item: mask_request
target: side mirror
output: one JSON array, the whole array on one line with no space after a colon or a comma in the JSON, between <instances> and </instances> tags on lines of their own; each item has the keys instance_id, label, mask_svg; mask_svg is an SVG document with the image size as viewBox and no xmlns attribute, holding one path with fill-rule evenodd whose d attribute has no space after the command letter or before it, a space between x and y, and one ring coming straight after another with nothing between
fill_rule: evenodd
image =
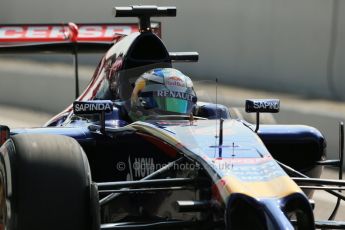
<instances>
[{"instance_id":1,"label":"side mirror","mask_svg":"<svg viewBox=\"0 0 345 230\"><path fill-rule=\"evenodd\" d=\"M73 112L78 115L87 114L98 114L102 113L109 112L113 111L113 102L109 100L95 100L91 101L74 101L73 106Z\"/></svg>"},{"instance_id":2,"label":"side mirror","mask_svg":"<svg viewBox=\"0 0 345 230\"><path fill-rule=\"evenodd\" d=\"M280 110L280 100L278 99L250 99L245 101L245 111L248 113L256 113L257 115L256 123L256 127L255 131L256 133L259 129L260 117L260 113L278 113Z\"/></svg>"},{"instance_id":3,"label":"side mirror","mask_svg":"<svg viewBox=\"0 0 345 230\"><path fill-rule=\"evenodd\" d=\"M101 133L105 134L105 113L114 111L113 110L113 102L109 100L94 100L90 101L74 101L73 104L73 110L74 114L78 115L91 114L99 114L101 127L100 130Z\"/></svg>"},{"instance_id":4,"label":"side mirror","mask_svg":"<svg viewBox=\"0 0 345 230\"><path fill-rule=\"evenodd\" d=\"M246 100L245 107L246 112L249 113L257 112L262 113L278 113L280 109L280 100L278 99L249 99L251 100Z\"/></svg>"}]
</instances>

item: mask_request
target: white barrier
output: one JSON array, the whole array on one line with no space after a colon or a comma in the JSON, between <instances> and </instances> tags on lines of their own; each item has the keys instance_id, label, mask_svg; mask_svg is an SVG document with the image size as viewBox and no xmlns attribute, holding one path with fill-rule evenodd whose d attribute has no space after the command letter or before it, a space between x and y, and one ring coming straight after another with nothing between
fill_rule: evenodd
<instances>
[{"instance_id":1,"label":"white barrier","mask_svg":"<svg viewBox=\"0 0 345 230\"><path fill-rule=\"evenodd\" d=\"M345 50L344 38L345 34L345 2L336 0L257 0L253 1L233 0L219 0L211 1L201 0L196 2L186 1L174 1L164 2L156 0L142 0L139 4L176 5L178 10L176 18L159 18L162 23L162 36L170 51L198 51L200 55L200 63L184 65L186 72L191 75L206 79L217 77L221 82L256 88L281 91L319 97L329 98L337 94L345 100L345 82L343 78L345 71L343 63ZM111 13L111 7L138 4L136 0L101 1L88 1L86 6L84 1L78 0L62 0L53 2L41 0L11 0L4 3L0 9L0 21L4 23L40 23L55 22L59 23L71 21L80 22L106 22L123 21L124 19L115 19Z\"/></svg>"},{"instance_id":2,"label":"white barrier","mask_svg":"<svg viewBox=\"0 0 345 230\"><path fill-rule=\"evenodd\" d=\"M60 112L65 108L72 103L75 97L75 91L74 72L72 64L71 65L59 64L52 64L22 61L16 61L12 59L0 59L0 103L14 106L34 108L34 109L51 113L56 113ZM83 89L91 79L93 68L82 67L80 70L80 88Z\"/></svg>"}]
</instances>

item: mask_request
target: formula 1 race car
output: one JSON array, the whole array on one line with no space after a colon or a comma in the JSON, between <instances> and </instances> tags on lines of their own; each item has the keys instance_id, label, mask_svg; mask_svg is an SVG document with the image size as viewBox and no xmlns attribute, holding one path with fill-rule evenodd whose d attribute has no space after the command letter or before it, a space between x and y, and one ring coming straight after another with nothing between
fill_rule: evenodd
<instances>
[{"instance_id":1,"label":"formula 1 race car","mask_svg":"<svg viewBox=\"0 0 345 230\"><path fill-rule=\"evenodd\" d=\"M67 26L53 25L0 25L1 42L7 42L0 47L0 53L45 52L69 52L75 55L77 100L65 110L50 120L41 128L9 130L7 126L0 126L0 212L2 227L9 230L68 229L232 229L286 229L345 228L345 222L333 221L340 203L345 197L339 190L344 190L345 181L341 180L343 160L344 125L340 125L340 157L336 160L325 160L326 142L321 133L313 127L294 125L260 125L260 113L279 113L280 102L276 99L252 99L245 102L246 111L257 115L256 124L236 119L226 106L215 103L198 101L191 79L172 67L173 62L199 60L196 52L169 52L159 37L159 25L154 32L151 17L176 16L176 7L134 6L130 7L115 7L115 17L139 17L139 25L78 25L71 23ZM79 97L78 74L78 52L99 52L108 48L85 91ZM322 189L338 197L338 202L329 220L322 221L314 220L312 195L314 189ZM319 179L324 165L339 166L339 180ZM113 34L120 28L127 28L127 34Z\"/></svg>"}]
</instances>

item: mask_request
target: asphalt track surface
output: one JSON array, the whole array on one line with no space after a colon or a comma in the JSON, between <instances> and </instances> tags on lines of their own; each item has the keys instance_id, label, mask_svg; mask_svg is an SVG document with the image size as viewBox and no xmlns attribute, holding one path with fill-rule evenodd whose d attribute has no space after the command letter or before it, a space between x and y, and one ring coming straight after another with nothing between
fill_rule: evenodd
<instances>
[{"instance_id":1,"label":"asphalt track surface","mask_svg":"<svg viewBox=\"0 0 345 230\"><path fill-rule=\"evenodd\" d=\"M321 130L328 140L329 152L331 156L336 156L338 139L338 122L345 119L345 103L330 101L319 99L305 98L298 96L245 89L225 85L221 83L215 84L215 81L198 81L194 80L196 90L197 88L198 97L204 100L221 103L230 106L243 108L245 99L252 98L279 98L281 101L281 113L274 115L274 119L279 123L288 124L304 124L313 126ZM39 127L52 117L53 114L35 111L14 106L7 102L7 105L0 105L0 123L14 128L21 127ZM327 219L330 214L335 203L336 199L324 191L316 191L314 197L316 204L315 210L317 219ZM326 169L323 174L323 178L329 178L336 179L337 175L335 171ZM345 205L342 204L337 216L336 220L345 220ZM34 66L29 74L35 74L34 69L39 69L39 63L38 66ZM63 64L60 68L64 68ZM1 67L0 69L0 77L1 75Z\"/></svg>"}]
</instances>

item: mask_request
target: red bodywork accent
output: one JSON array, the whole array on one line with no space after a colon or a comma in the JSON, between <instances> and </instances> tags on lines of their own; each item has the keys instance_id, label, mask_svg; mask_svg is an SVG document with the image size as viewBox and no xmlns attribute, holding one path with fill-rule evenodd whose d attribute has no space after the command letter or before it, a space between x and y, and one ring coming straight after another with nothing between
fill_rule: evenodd
<instances>
[{"instance_id":1,"label":"red bodywork accent","mask_svg":"<svg viewBox=\"0 0 345 230\"><path fill-rule=\"evenodd\" d=\"M23 43L46 42L56 42L67 41L78 42L76 41L111 42L122 37L138 31L138 26L136 23L110 24L105 23L103 24L79 24L69 23L67 24L57 24L17 25L0 25L0 43ZM160 27L160 23L153 23L153 30L159 37L161 34Z\"/></svg>"},{"instance_id":2,"label":"red bodywork accent","mask_svg":"<svg viewBox=\"0 0 345 230\"><path fill-rule=\"evenodd\" d=\"M0 126L0 147L3 143L7 142L6 141L9 137L9 131L8 127L4 126Z\"/></svg>"},{"instance_id":3,"label":"red bodywork accent","mask_svg":"<svg viewBox=\"0 0 345 230\"><path fill-rule=\"evenodd\" d=\"M221 203L222 201L222 199L221 194L219 189L224 187L226 184L226 182L225 181L221 179L222 180L220 180L216 183L212 185L211 189L212 193L212 196L213 200L217 201Z\"/></svg>"},{"instance_id":4,"label":"red bodywork accent","mask_svg":"<svg viewBox=\"0 0 345 230\"><path fill-rule=\"evenodd\" d=\"M0 134L0 145L2 145L6 140L6 134L5 130L2 130Z\"/></svg>"},{"instance_id":5,"label":"red bodywork accent","mask_svg":"<svg viewBox=\"0 0 345 230\"><path fill-rule=\"evenodd\" d=\"M239 165L246 165L251 164L256 165L254 164L259 164L270 161L272 160L272 156L268 155L265 156L261 158L211 158L213 159L215 163L219 162L223 163Z\"/></svg>"},{"instance_id":6,"label":"red bodywork accent","mask_svg":"<svg viewBox=\"0 0 345 230\"><path fill-rule=\"evenodd\" d=\"M138 135L139 135L145 139L147 141L155 145L156 146L166 154L166 155L175 159L177 156L177 150L167 144L161 140L153 136L141 133L138 133Z\"/></svg>"},{"instance_id":7,"label":"red bodywork accent","mask_svg":"<svg viewBox=\"0 0 345 230\"><path fill-rule=\"evenodd\" d=\"M78 40L78 36L79 30L77 25L71 22L69 24L68 22L69 32L69 40L73 42L77 42Z\"/></svg>"}]
</instances>

